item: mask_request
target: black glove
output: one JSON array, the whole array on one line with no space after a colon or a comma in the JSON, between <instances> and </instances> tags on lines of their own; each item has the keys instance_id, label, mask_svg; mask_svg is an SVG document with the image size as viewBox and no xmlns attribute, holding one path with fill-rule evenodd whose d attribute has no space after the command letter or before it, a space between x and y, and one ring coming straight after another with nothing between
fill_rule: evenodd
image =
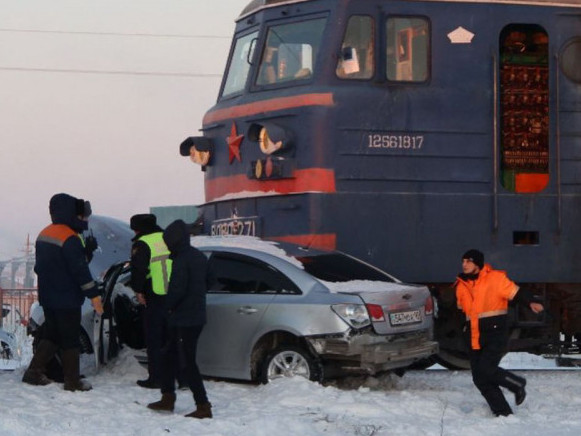
<instances>
[{"instance_id":1,"label":"black glove","mask_svg":"<svg viewBox=\"0 0 581 436\"><path fill-rule=\"evenodd\" d=\"M98 244L97 240L91 232L85 239L85 254L89 263L92 260L93 256L93 252L98 248Z\"/></svg>"}]
</instances>

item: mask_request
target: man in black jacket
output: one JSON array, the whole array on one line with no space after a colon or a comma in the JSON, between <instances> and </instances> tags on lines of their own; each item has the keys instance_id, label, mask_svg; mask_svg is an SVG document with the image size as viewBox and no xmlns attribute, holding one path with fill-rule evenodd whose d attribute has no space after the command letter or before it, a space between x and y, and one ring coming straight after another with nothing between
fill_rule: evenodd
<instances>
[{"instance_id":1,"label":"man in black jacket","mask_svg":"<svg viewBox=\"0 0 581 436\"><path fill-rule=\"evenodd\" d=\"M131 258L131 286L134 291L140 304L144 305L144 329L148 360L148 378L136 381L139 386L146 388L160 389L161 370L160 366L162 341L165 333L166 323L163 312L165 296L171 272L171 262L169 258L169 252L163 240L162 229L158 226L155 215L149 214L139 214L131 217L130 226L136 235L133 239Z\"/></svg>"},{"instance_id":2,"label":"man in black jacket","mask_svg":"<svg viewBox=\"0 0 581 436\"><path fill-rule=\"evenodd\" d=\"M173 411L176 399L175 390L175 383L177 376L175 361L178 360L179 347L183 347L183 354L185 359L186 381L193 394L197 409L186 416L200 419L212 417L211 405L208 401L207 394L196 361L196 354L198 339L206 322L206 297L208 274L208 264L206 256L200 251L190 245L190 237L186 224L181 220L176 220L168 226L164 232L163 237L171 253L171 257L173 261L171 277L165 303L165 313L168 320L168 331L162 351L162 365L163 371L161 392L162 400L147 405L150 409L162 411Z\"/></svg>"},{"instance_id":3,"label":"man in black jacket","mask_svg":"<svg viewBox=\"0 0 581 436\"><path fill-rule=\"evenodd\" d=\"M51 382L45 375L46 366L60 347L64 376L64 389L70 391L86 391L91 389L91 385L85 380L81 380L79 374L79 342L81 323L81 307L86 297L90 298L95 310L99 315L103 312L100 294L89 270L85 249L80 234L89 227L87 221L90 212L89 203L66 194L62 193L53 196L50 201L49 208L52 224L43 229L36 240L36 256L35 271L38 277L38 290L39 302L43 309L45 317L41 339L36 348L32 361L23 376L23 382L35 385L45 385Z\"/></svg>"}]
</instances>

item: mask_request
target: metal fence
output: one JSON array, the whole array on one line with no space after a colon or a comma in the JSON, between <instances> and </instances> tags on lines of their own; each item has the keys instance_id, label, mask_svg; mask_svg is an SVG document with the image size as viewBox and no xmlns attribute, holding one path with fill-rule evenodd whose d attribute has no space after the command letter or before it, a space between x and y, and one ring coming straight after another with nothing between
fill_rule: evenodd
<instances>
[{"instance_id":1,"label":"metal fence","mask_svg":"<svg viewBox=\"0 0 581 436\"><path fill-rule=\"evenodd\" d=\"M0 288L0 301L2 310L0 314L0 327L6 330L13 330L20 326L24 326L27 324L30 314L31 305L37 300L37 292L36 288L10 289Z\"/></svg>"}]
</instances>

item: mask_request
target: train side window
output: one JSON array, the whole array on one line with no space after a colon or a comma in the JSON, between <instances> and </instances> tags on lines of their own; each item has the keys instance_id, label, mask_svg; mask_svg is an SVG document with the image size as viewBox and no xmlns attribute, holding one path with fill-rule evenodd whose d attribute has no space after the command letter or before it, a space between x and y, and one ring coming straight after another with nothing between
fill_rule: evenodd
<instances>
[{"instance_id":1,"label":"train side window","mask_svg":"<svg viewBox=\"0 0 581 436\"><path fill-rule=\"evenodd\" d=\"M346 79L369 79L373 76L375 68L374 61L374 21L371 17L365 16L352 16L349 19L341 48L341 52L337 64L336 73L339 78Z\"/></svg>"},{"instance_id":2,"label":"train side window","mask_svg":"<svg viewBox=\"0 0 581 436\"><path fill-rule=\"evenodd\" d=\"M562 51L561 57L561 68L565 76L572 81L581 85L581 38L576 38L567 42Z\"/></svg>"},{"instance_id":3,"label":"train side window","mask_svg":"<svg viewBox=\"0 0 581 436\"><path fill-rule=\"evenodd\" d=\"M548 36L545 30L540 26L531 24L513 24L504 28L499 38L500 64L500 117L501 183L505 189L518 193L530 193L539 192L547 187L549 180L549 67Z\"/></svg>"},{"instance_id":4,"label":"train side window","mask_svg":"<svg viewBox=\"0 0 581 436\"><path fill-rule=\"evenodd\" d=\"M386 59L387 63L386 68L388 80L402 82L425 82L429 77L430 39L429 23L427 19L420 17L389 17L386 24L387 50Z\"/></svg>"},{"instance_id":5,"label":"train side window","mask_svg":"<svg viewBox=\"0 0 581 436\"><path fill-rule=\"evenodd\" d=\"M235 43L234 50L227 73L227 77L222 94L222 96L226 96L240 92L244 89L250 69L255 43L258 36L258 32L254 32L252 33L238 38Z\"/></svg>"},{"instance_id":6,"label":"train side window","mask_svg":"<svg viewBox=\"0 0 581 436\"><path fill-rule=\"evenodd\" d=\"M326 19L321 18L269 27L267 35L266 43L262 53L256 83L258 85L270 85L308 79L314 74L315 59L319 51Z\"/></svg>"}]
</instances>

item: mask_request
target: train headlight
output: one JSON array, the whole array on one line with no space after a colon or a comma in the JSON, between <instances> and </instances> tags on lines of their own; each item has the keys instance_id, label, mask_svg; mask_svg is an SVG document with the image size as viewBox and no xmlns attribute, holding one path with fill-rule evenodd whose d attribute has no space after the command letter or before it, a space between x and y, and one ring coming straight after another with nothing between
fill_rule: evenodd
<instances>
[{"instance_id":1,"label":"train headlight","mask_svg":"<svg viewBox=\"0 0 581 436\"><path fill-rule=\"evenodd\" d=\"M275 142L269 136L267 128L263 127L260 131L259 136L259 141L258 141L261 151L266 154L271 154L278 150L282 147L282 140Z\"/></svg>"},{"instance_id":2,"label":"train headlight","mask_svg":"<svg viewBox=\"0 0 581 436\"><path fill-rule=\"evenodd\" d=\"M210 156L210 152L208 151L200 151L194 146L192 146L190 150L190 158L193 162L202 166L204 166L208 164Z\"/></svg>"},{"instance_id":3,"label":"train headlight","mask_svg":"<svg viewBox=\"0 0 581 436\"><path fill-rule=\"evenodd\" d=\"M183 156L189 156L191 161L202 166L202 169L209 164L211 158L213 153L213 143L211 139L204 137L187 137L180 145L180 154Z\"/></svg>"},{"instance_id":4,"label":"train headlight","mask_svg":"<svg viewBox=\"0 0 581 436\"><path fill-rule=\"evenodd\" d=\"M270 155L282 149L286 150L289 148L291 141L291 136L288 131L274 124L267 123L261 124L255 123L250 126L248 132L247 136L250 141L258 143L261 151L265 154Z\"/></svg>"}]
</instances>

